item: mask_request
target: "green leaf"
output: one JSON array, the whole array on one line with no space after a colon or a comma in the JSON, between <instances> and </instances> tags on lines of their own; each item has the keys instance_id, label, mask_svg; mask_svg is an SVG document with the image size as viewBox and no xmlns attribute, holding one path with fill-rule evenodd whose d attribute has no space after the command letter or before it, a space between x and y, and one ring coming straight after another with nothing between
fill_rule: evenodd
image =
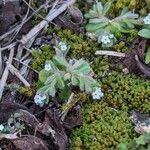
<instances>
[{"instance_id":1,"label":"green leaf","mask_svg":"<svg viewBox=\"0 0 150 150\"><path fill-rule=\"evenodd\" d=\"M145 143L145 136L143 135L139 136L141 137L135 138L137 144L140 145L144 145Z\"/></svg>"},{"instance_id":2,"label":"green leaf","mask_svg":"<svg viewBox=\"0 0 150 150\"><path fill-rule=\"evenodd\" d=\"M104 22L104 19L96 18L92 18L94 19L90 19L89 22L91 24L95 24Z\"/></svg>"},{"instance_id":3,"label":"green leaf","mask_svg":"<svg viewBox=\"0 0 150 150\"><path fill-rule=\"evenodd\" d=\"M145 59L145 63L148 64L150 63L150 47L149 47L146 53Z\"/></svg>"},{"instance_id":4,"label":"green leaf","mask_svg":"<svg viewBox=\"0 0 150 150\"><path fill-rule=\"evenodd\" d=\"M109 30L113 33L117 32L121 30L121 26L120 23L114 22L112 22L109 28L111 29Z\"/></svg>"},{"instance_id":5,"label":"green leaf","mask_svg":"<svg viewBox=\"0 0 150 150\"><path fill-rule=\"evenodd\" d=\"M60 69L64 69L62 68L66 69L68 67L68 63L64 57L55 56L54 55L53 60L57 67L59 67Z\"/></svg>"},{"instance_id":6,"label":"green leaf","mask_svg":"<svg viewBox=\"0 0 150 150\"><path fill-rule=\"evenodd\" d=\"M101 16L102 15L103 7L101 2L96 2L96 6L95 4L96 8L96 10L98 14L98 16Z\"/></svg>"},{"instance_id":7,"label":"green leaf","mask_svg":"<svg viewBox=\"0 0 150 150\"><path fill-rule=\"evenodd\" d=\"M74 75L72 75L71 80L71 82L73 86L77 86L79 82L78 78Z\"/></svg>"},{"instance_id":8,"label":"green leaf","mask_svg":"<svg viewBox=\"0 0 150 150\"><path fill-rule=\"evenodd\" d=\"M92 23L86 25L86 30L90 32L94 32L102 27L103 25L102 26L99 24L95 24L93 23L91 24Z\"/></svg>"},{"instance_id":9,"label":"green leaf","mask_svg":"<svg viewBox=\"0 0 150 150\"><path fill-rule=\"evenodd\" d=\"M89 13L87 13L83 16L86 18L93 18L93 16Z\"/></svg>"},{"instance_id":10,"label":"green leaf","mask_svg":"<svg viewBox=\"0 0 150 150\"><path fill-rule=\"evenodd\" d=\"M56 81L57 79L57 86L59 89L63 89L65 86L65 84L62 77L61 76L57 76Z\"/></svg>"},{"instance_id":11,"label":"green leaf","mask_svg":"<svg viewBox=\"0 0 150 150\"><path fill-rule=\"evenodd\" d=\"M46 80L51 74L50 72L43 69L43 71L42 69L39 73L39 80L44 83Z\"/></svg>"},{"instance_id":12,"label":"green leaf","mask_svg":"<svg viewBox=\"0 0 150 150\"><path fill-rule=\"evenodd\" d=\"M85 88L85 84L83 79L81 78L83 77L79 77L79 86L81 91L84 91Z\"/></svg>"},{"instance_id":13,"label":"green leaf","mask_svg":"<svg viewBox=\"0 0 150 150\"><path fill-rule=\"evenodd\" d=\"M139 31L138 34L139 36L150 39L150 30L148 29L143 29Z\"/></svg>"},{"instance_id":14,"label":"green leaf","mask_svg":"<svg viewBox=\"0 0 150 150\"><path fill-rule=\"evenodd\" d=\"M120 143L118 146L119 150L128 150L128 143Z\"/></svg>"},{"instance_id":15,"label":"green leaf","mask_svg":"<svg viewBox=\"0 0 150 150\"><path fill-rule=\"evenodd\" d=\"M67 85L64 89L59 91L58 94L59 98L63 100L67 101L69 97L71 94L71 90Z\"/></svg>"},{"instance_id":16,"label":"green leaf","mask_svg":"<svg viewBox=\"0 0 150 150\"><path fill-rule=\"evenodd\" d=\"M92 70L88 63L86 62L82 59L81 59L77 61L76 62L73 66L72 66L74 70L78 71L78 72L83 74L86 75L91 71L92 71Z\"/></svg>"},{"instance_id":17,"label":"green leaf","mask_svg":"<svg viewBox=\"0 0 150 150\"><path fill-rule=\"evenodd\" d=\"M124 22L126 24L127 28L133 29L134 28L134 24L131 22L129 21L131 20L125 19Z\"/></svg>"},{"instance_id":18,"label":"green leaf","mask_svg":"<svg viewBox=\"0 0 150 150\"><path fill-rule=\"evenodd\" d=\"M124 7L122 11L120 16L121 16L125 15L128 11L128 7Z\"/></svg>"},{"instance_id":19,"label":"green leaf","mask_svg":"<svg viewBox=\"0 0 150 150\"><path fill-rule=\"evenodd\" d=\"M103 11L103 15L106 15L109 10L110 10L112 3L113 2L107 2L104 6Z\"/></svg>"}]
</instances>

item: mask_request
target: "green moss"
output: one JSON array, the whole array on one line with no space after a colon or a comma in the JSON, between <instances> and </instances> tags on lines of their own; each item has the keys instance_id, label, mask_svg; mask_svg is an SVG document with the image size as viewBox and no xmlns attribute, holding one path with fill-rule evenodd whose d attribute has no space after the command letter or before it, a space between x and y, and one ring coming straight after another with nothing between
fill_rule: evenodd
<instances>
[{"instance_id":1,"label":"green moss","mask_svg":"<svg viewBox=\"0 0 150 150\"><path fill-rule=\"evenodd\" d=\"M138 36L138 31L135 29L131 30L129 33L125 34L122 33L118 33L117 38L120 39L115 45L112 46L114 47L112 47L114 51L123 52L127 52L129 48L128 48Z\"/></svg>"},{"instance_id":2,"label":"green moss","mask_svg":"<svg viewBox=\"0 0 150 150\"><path fill-rule=\"evenodd\" d=\"M134 134L133 133L133 128L131 122L129 121L127 112L120 111L116 112L112 108L108 107L107 103L103 102L94 102L87 104L82 110L83 121L83 125L81 127L74 130L71 135L72 139L71 148L69 149L74 150L80 150L84 149L89 150L111 150L117 149L117 147L121 141L125 140L129 141L131 140Z\"/></svg>"},{"instance_id":3,"label":"green moss","mask_svg":"<svg viewBox=\"0 0 150 150\"><path fill-rule=\"evenodd\" d=\"M83 58L90 61L93 60L95 52L99 49L99 45L95 42L94 42L91 40L87 38L82 34L76 34L73 32L69 30L65 29L61 29L58 27L53 28L55 29L49 28L48 32L49 34L55 32L56 34L60 39L65 41L71 46L69 55L70 57L78 59Z\"/></svg>"},{"instance_id":4,"label":"green moss","mask_svg":"<svg viewBox=\"0 0 150 150\"><path fill-rule=\"evenodd\" d=\"M31 97L33 94L33 89L31 88L24 87L20 87L18 90L19 93L28 97Z\"/></svg>"},{"instance_id":5,"label":"green moss","mask_svg":"<svg viewBox=\"0 0 150 150\"><path fill-rule=\"evenodd\" d=\"M144 113L150 113L150 91L150 81L145 80L133 75L124 75L116 73L113 75L111 75L101 81L103 82L103 87L105 91L105 101L117 109L123 109L124 106L126 106L129 110L134 109L136 109Z\"/></svg>"},{"instance_id":6,"label":"green moss","mask_svg":"<svg viewBox=\"0 0 150 150\"><path fill-rule=\"evenodd\" d=\"M109 63L109 61L108 57L103 57L97 56L96 58L95 53L96 51L101 49L100 45L90 39L89 39L81 34L78 35L73 32L69 30L65 29L64 30L57 27L53 29L51 28L50 27L48 32L49 34L55 32L58 37L63 40L67 42L71 47L69 53L69 57L78 59L82 58L92 63L92 67L98 77L102 76L109 70L111 63Z\"/></svg>"},{"instance_id":7,"label":"green moss","mask_svg":"<svg viewBox=\"0 0 150 150\"><path fill-rule=\"evenodd\" d=\"M40 71L43 67L45 63L46 59L47 60L53 59L52 58L54 54L54 50L51 50L53 49L49 47L51 46L45 45L40 48L38 48L34 49L32 54L33 58L32 65L33 69L38 70L36 71Z\"/></svg>"}]
</instances>

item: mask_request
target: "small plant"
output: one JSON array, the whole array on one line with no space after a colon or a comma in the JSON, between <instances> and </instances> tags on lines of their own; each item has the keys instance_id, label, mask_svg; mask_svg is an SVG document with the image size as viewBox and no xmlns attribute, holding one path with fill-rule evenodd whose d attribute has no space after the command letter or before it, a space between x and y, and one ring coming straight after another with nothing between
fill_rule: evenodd
<instances>
[{"instance_id":1,"label":"small plant","mask_svg":"<svg viewBox=\"0 0 150 150\"><path fill-rule=\"evenodd\" d=\"M94 4L92 9L87 13L85 15L86 18L89 19L89 23L87 24L86 29L89 32L94 32L96 37L98 38L98 42L103 44L102 46L108 47L112 46L115 41L116 43L116 39L115 36L111 37L113 38L105 37L113 34L115 35L118 32L128 33L131 29L133 29L135 24L138 24L138 20L135 20L138 18L138 14L133 13L135 12L128 11L128 8L124 8L119 16L113 19L110 19L106 16L111 8L112 2L108 2L103 6L101 2L97 2ZM103 39L104 37L104 41Z\"/></svg>"},{"instance_id":2,"label":"small plant","mask_svg":"<svg viewBox=\"0 0 150 150\"><path fill-rule=\"evenodd\" d=\"M26 129L25 128L25 126L20 119L19 120L20 114L19 113L15 113L12 115L11 116L5 124L1 124L0 127L0 133L14 133L20 130Z\"/></svg>"},{"instance_id":3,"label":"small plant","mask_svg":"<svg viewBox=\"0 0 150 150\"><path fill-rule=\"evenodd\" d=\"M150 133L145 133L141 135L137 138L135 138L130 142L129 143L125 142L118 145L119 149L122 150L130 150L128 149L133 150L138 150L136 149L141 150L146 150L150 148Z\"/></svg>"},{"instance_id":4,"label":"small plant","mask_svg":"<svg viewBox=\"0 0 150 150\"><path fill-rule=\"evenodd\" d=\"M144 27L143 25L144 28L143 29L139 31L138 35L142 37L150 39L150 13L145 17L143 19Z\"/></svg>"},{"instance_id":5,"label":"small plant","mask_svg":"<svg viewBox=\"0 0 150 150\"><path fill-rule=\"evenodd\" d=\"M78 60L74 59L72 59L68 61L66 58L67 53L70 47L63 42L59 42L55 47L56 55L51 59L53 60L48 60L46 61L44 69L42 69L39 73L39 79L43 84L43 86L39 89L38 90L36 95L34 98L35 103L38 105L42 106L46 103L48 103L48 96L55 97L57 92L59 97L63 97L63 99L67 99L70 94L73 87L79 87L80 90L88 93L92 93L95 89L97 87L99 87L99 85L95 79L91 76L92 70L88 62L87 62L82 59ZM99 95L99 93L97 93L97 99L102 97L104 95ZM63 95L67 95L66 97Z\"/></svg>"}]
</instances>

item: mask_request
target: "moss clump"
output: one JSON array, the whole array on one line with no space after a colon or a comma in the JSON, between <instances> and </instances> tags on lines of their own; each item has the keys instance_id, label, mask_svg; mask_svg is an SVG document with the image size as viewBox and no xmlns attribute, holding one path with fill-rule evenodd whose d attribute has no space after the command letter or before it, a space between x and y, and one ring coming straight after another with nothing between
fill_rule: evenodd
<instances>
[{"instance_id":1,"label":"moss clump","mask_svg":"<svg viewBox=\"0 0 150 150\"><path fill-rule=\"evenodd\" d=\"M120 142L124 140L130 141L131 138L132 140L133 134L133 130L132 125L129 120L127 112L119 111L117 112L108 107L107 103L103 102L93 102L88 104L83 108L82 112L83 120L83 124L81 127L74 130L71 135L72 137L71 150L80 150L84 149L89 150L112 150L116 149Z\"/></svg>"},{"instance_id":2,"label":"moss clump","mask_svg":"<svg viewBox=\"0 0 150 150\"><path fill-rule=\"evenodd\" d=\"M138 5L142 3L142 1L140 0L117 0L116 4L115 5L115 9L119 10L125 8L123 7L127 7L131 9L135 9L139 8L140 5Z\"/></svg>"},{"instance_id":3,"label":"moss clump","mask_svg":"<svg viewBox=\"0 0 150 150\"><path fill-rule=\"evenodd\" d=\"M103 87L105 91L105 101L107 102L117 109L121 109L125 106L127 106L129 110L132 109L136 109L144 113L150 113L150 82L133 75L124 75L116 73L113 75L111 75L106 78L102 80L103 84Z\"/></svg>"},{"instance_id":4,"label":"moss clump","mask_svg":"<svg viewBox=\"0 0 150 150\"><path fill-rule=\"evenodd\" d=\"M33 94L33 89L25 87L20 87L18 90L19 93L24 95L28 97L31 97Z\"/></svg>"},{"instance_id":5,"label":"moss clump","mask_svg":"<svg viewBox=\"0 0 150 150\"><path fill-rule=\"evenodd\" d=\"M49 47L51 46L45 45L40 48L38 48L34 49L32 54L33 58L32 65L33 69L38 70L36 71L40 71L43 67L45 63L46 59L47 60L53 59L52 58L54 54L54 50L51 49L53 48Z\"/></svg>"},{"instance_id":6,"label":"moss clump","mask_svg":"<svg viewBox=\"0 0 150 150\"><path fill-rule=\"evenodd\" d=\"M112 47L114 51L123 52L127 52L129 48L129 44L130 46L133 42L138 36L138 31L135 29L132 30L128 33L127 34L119 33L118 31L117 35L118 33L117 38L118 39L120 39L116 44L112 46Z\"/></svg>"},{"instance_id":7,"label":"moss clump","mask_svg":"<svg viewBox=\"0 0 150 150\"><path fill-rule=\"evenodd\" d=\"M61 29L58 27L53 28L55 29L49 28L49 29L48 33L52 33L55 32L56 34L60 39L65 41L71 46L69 56L70 54L70 57L78 59L83 58L87 60L92 61L94 57L95 52L99 49L99 45L95 42L94 42L91 40L87 38L82 34L80 33L81 34L76 34L72 31L65 29Z\"/></svg>"}]
</instances>

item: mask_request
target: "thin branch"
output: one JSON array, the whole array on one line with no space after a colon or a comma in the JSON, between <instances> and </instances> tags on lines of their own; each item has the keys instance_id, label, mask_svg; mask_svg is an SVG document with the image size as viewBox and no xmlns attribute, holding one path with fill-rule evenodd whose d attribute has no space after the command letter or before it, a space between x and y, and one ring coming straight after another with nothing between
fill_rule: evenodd
<instances>
[{"instance_id":1,"label":"thin branch","mask_svg":"<svg viewBox=\"0 0 150 150\"><path fill-rule=\"evenodd\" d=\"M70 109L69 107L68 109L62 112L61 116L61 120L64 121L66 116L67 116L68 113ZM71 103L73 99L74 93L71 93L71 94L68 100L66 105L72 104Z\"/></svg>"},{"instance_id":2,"label":"thin branch","mask_svg":"<svg viewBox=\"0 0 150 150\"><path fill-rule=\"evenodd\" d=\"M35 70L20 60L16 59L18 58L13 58L13 59L26 67L30 69L36 73L37 73L39 72Z\"/></svg>"},{"instance_id":3,"label":"thin branch","mask_svg":"<svg viewBox=\"0 0 150 150\"><path fill-rule=\"evenodd\" d=\"M60 6L60 7L56 9L50 10L47 16L46 15L46 20L42 20L41 22L28 32L29 33L25 35L25 37L24 35L20 41L21 43L20 45L19 43L17 55L17 59L20 59L22 55L23 50L23 46L25 46L29 48L30 46L31 48L31 46L34 41L34 40L36 37L42 30L43 29L46 27L48 27L48 23L50 22L64 11L66 10L68 6L74 4L76 0L69 0L67 1Z\"/></svg>"},{"instance_id":4,"label":"thin branch","mask_svg":"<svg viewBox=\"0 0 150 150\"><path fill-rule=\"evenodd\" d=\"M4 71L4 72L0 81L0 100L1 100L4 89L9 73L8 67L7 63ZM12 62L14 54L14 48L10 49L9 59L8 59L10 63Z\"/></svg>"},{"instance_id":5,"label":"thin branch","mask_svg":"<svg viewBox=\"0 0 150 150\"><path fill-rule=\"evenodd\" d=\"M20 73L16 68L7 61L6 63L7 63L9 71L13 74L16 75L17 78L21 80L20 81L27 87L30 87L30 85L26 80Z\"/></svg>"},{"instance_id":6,"label":"thin branch","mask_svg":"<svg viewBox=\"0 0 150 150\"><path fill-rule=\"evenodd\" d=\"M126 55L127 54L123 53L112 51L98 50L100 51L96 51L95 55L104 55L109 56L122 57L126 57Z\"/></svg>"},{"instance_id":7,"label":"thin branch","mask_svg":"<svg viewBox=\"0 0 150 150\"><path fill-rule=\"evenodd\" d=\"M17 42L15 42L11 43L11 44L4 47L0 48L0 51L5 51L3 50L11 49L16 46Z\"/></svg>"}]
</instances>

